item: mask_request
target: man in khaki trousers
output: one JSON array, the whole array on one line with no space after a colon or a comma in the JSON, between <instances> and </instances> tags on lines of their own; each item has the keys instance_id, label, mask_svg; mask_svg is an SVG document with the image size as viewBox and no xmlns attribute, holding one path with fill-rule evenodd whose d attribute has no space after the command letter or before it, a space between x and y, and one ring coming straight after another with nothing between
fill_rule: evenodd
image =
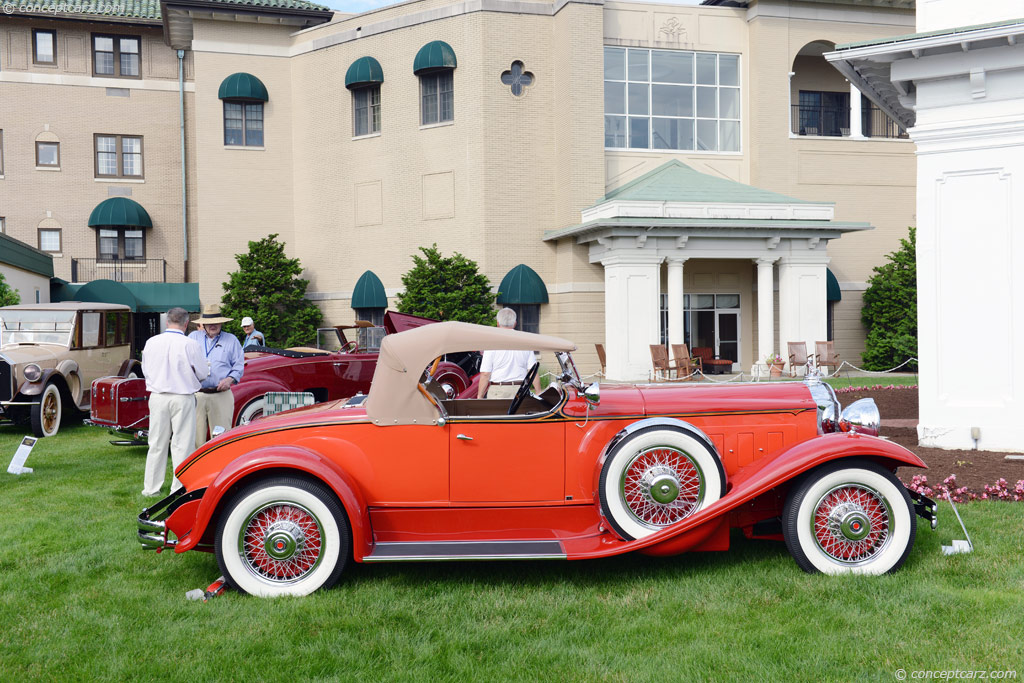
<instances>
[{"instance_id":1,"label":"man in khaki trousers","mask_svg":"<svg viewBox=\"0 0 1024 683\"><path fill-rule=\"evenodd\" d=\"M196 407L195 448L199 447L206 442L216 427L222 427L226 430L233 426L233 415L234 401L231 387L240 381L244 367L244 354L237 338L233 334L222 332L222 325L233 319L222 316L219 305L205 306L202 314L194 321L202 327L188 336L195 341L210 364L210 372L195 395Z\"/></svg>"}]
</instances>

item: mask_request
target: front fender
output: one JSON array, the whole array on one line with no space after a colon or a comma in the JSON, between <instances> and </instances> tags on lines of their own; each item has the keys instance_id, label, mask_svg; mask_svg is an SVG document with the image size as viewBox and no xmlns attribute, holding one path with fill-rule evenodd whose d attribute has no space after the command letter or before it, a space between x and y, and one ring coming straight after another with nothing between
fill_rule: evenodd
<instances>
[{"instance_id":1,"label":"front fender","mask_svg":"<svg viewBox=\"0 0 1024 683\"><path fill-rule=\"evenodd\" d=\"M252 380L247 380L244 375L242 381L232 386L231 390L233 395L236 408L240 412L241 408L255 398L261 397L268 392L288 392L293 390L281 382L262 378L256 378Z\"/></svg>"},{"instance_id":2,"label":"front fender","mask_svg":"<svg viewBox=\"0 0 1024 683\"><path fill-rule=\"evenodd\" d=\"M35 382L24 381L19 385L18 394L24 397L41 395L46 386L52 378L59 377L62 383L66 384L63 376L57 369L51 368L42 371L41 378Z\"/></svg>"},{"instance_id":3,"label":"front fender","mask_svg":"<svg viewBox=\"0 0 1024 683\"><path fill-rule=\"evenodd\" d=\"M353 553L357 561L370 552L370 524L367 506L359 488L347 473L330 460L310 449L293 446L269 446L248 453L236 459L223 469L208 487L199 505L191 533L175 547L175 552L184 552L198 545L225 496L245 479L262 471L280 473L288 470L304 473L321 481L331 488L338 497L349 519L352 536Z\"/></svg>"}]
</instances>

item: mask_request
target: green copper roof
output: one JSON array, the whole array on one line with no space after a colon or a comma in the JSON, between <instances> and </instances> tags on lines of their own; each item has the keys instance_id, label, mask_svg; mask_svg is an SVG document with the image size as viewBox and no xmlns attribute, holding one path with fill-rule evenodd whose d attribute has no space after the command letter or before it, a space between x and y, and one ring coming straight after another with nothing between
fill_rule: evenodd
<instances>
[{"instance_id":1,"label":"green copper roof","mask_svg":"<svg viewBox=\"0 0 1024 683\"><path fill-rule=\"evenodd\" d=\"M0 262L11 266L47 277L53 277L54 273L52 256L5 234L0 232Z\"/></svg>"},{"instance_id":2,"label":"green copper roof","mask_svg":"<svg viewBox=\"0 0 1024 683\"><path fill-rule=\"evenodd\" d=\"M456 55L450 45L440 40L425 44L418 52L414 61L414 74L439 69L455 69L457 65Z\"/></svg>"},{"instance_id":3,"label":"green copper roof","mask_svg":"<svg viewBox=\"0 0 1024 683\"><path fill-rule=\"evenodd\" d=\"M87 223L88 227L111 226L138 227L153 228L150 217L144 208L133 200L123 197L112 197L98 204L91 213Z\"/></svg>"},{"instance_id":4,"label":"green copper roof","mask_svg":"<svg viewBox=\"0 0 1024 683\"><path fill-rule=\"evenodd\" d=\"M827 301L841 301L841 291L836 277L830 269L826 269L826 281Z\"/></svg>"},{"instance_id":5,"label":"green copper roof","mask_svg":"<svg viewBox=\"0 0 1024 683\"><path fill-rule=\"evenodd\" d=\"M353 293L351 305L353 309L366 308L387 308L387 296L381 280L372 271L367 270L360 277L355 286Z\"/></svg>"},{"instance_id":6,"label":"green copper roof","mask_svg":"<svg viewBox=\"0 0 1024 683\"><path fill-rule=\"evenodd\" d=\"M269 100L267 89L259 79L251 74L243 72L239 72L226 77L219 87L218 99L235 99L256 100L265 102Z\"/></svg>"},{"instance_id":7,"label":"green copper roof","mask_svg":"<svg viewBox=\"0 0 1024 683\"><path fill-rule=\"evenodd\" d=\"M102 17L114 17L158 22L162 19L160 0L72 0L9 0L3 3L5 12L15 14L24 14L58 16L74 15L76 19L83 16ZM321 11L330 14L331 10L325 6L301 0L206 0L206 4L212 7L219 5L247 7L251 9Z\"/></svg>"},{"instance_id":8,"label":"green copper roof","mask_svg":"<svg viewBox=\"0 0 1024 683\"><path fill-rule=\"evenodd\" d=\"M748 204L752 203L793 204L811 203L734 181L698 172L677 160L671 160L642 176L606 194L598 204L611 200L624 201L655 201Z\"/></svg>"},{"instance_id":9,"label":"green copper roof","mask_svg":"<svg viewBox=\"0 0 1024 683\"><path fill-rule=\"evenodd\" d=\"M368 56L364 56L354 61L347 70L345 81L345 86L350 89L361 86L384 82L383 70L380 64L375 58Z\"/></svg>"},{"instance_id":10,"label":"green copper roof","mask_svg":"<svg viewBox=\"0 0 1024 683\"><path fill-rule=\"evenodd\" d=\"M515 304L537 304L548 303L548 293L544 282L534 270L525 264L519 264L510 270L500 283L498 290L497 303L502 305Z\"/></svg>"}]
</instances>

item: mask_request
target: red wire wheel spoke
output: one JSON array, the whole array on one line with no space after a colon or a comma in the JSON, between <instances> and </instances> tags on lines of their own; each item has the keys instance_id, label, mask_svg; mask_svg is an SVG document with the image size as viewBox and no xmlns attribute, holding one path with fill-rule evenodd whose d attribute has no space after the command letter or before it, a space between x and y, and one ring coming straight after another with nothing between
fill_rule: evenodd
<instances>
[{"instance_id":1,"label":"red wire wheel spoke","mask_svg":"<svg viewBox=\"0 0 1024 683\"><path fill-rule=\"evenodd\" d=\"M877 492L862 486L849 484L833 489L824 495L815 508L812 521L814 538L820 549L828 556L840 562L851 564L859 564L871 559L883 549L890 537L891 514L885 501Z\"/></svg>"},{"instance_id":2,"label":"red wire wheel spoke","mask_svg":"<svg viewBox=\"0 0 1024 683\"><path fill-rule=\"evenodd\" d=\"M244 562L256 576L275 582L292 582L302 578L314 569L322 556L323 542L321 526L315 516L303 507L287 503L272 503L260 508L250 516L243 528L240 553Z\"/></svg>"},{"instance_id":3,"label":"red wire wheel spoke","mask_svg":"<svg viewBox=\"0 0 1024 683\"><path fill-rule=\"evenodd\" d=\"M703 489L701 472L687 454L675 448L661 447L640 452L625 468L621 483L623 499L630 512L641 522L648 526L663 527L674 523L692 514L702 501Z\"/></svg>"}]
</instances>

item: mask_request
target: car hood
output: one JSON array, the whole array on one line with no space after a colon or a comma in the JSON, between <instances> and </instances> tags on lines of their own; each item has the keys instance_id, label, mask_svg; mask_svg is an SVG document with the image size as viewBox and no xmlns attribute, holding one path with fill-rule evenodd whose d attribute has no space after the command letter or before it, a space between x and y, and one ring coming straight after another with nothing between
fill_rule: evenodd
<instances>
[{"instance_id":1,"label":"car hood","mask_svg":"<svg viewBox=\"0 0 1024 683\"><path fill-rule=\"evenodd\" d=\"M20 365L33 362L45 367L53 367L58 357L58 352L62 354L67 352L66 348L60 345L14 344L0 346L0 355L10 363Z\"/></svg>"}]
</instances>

